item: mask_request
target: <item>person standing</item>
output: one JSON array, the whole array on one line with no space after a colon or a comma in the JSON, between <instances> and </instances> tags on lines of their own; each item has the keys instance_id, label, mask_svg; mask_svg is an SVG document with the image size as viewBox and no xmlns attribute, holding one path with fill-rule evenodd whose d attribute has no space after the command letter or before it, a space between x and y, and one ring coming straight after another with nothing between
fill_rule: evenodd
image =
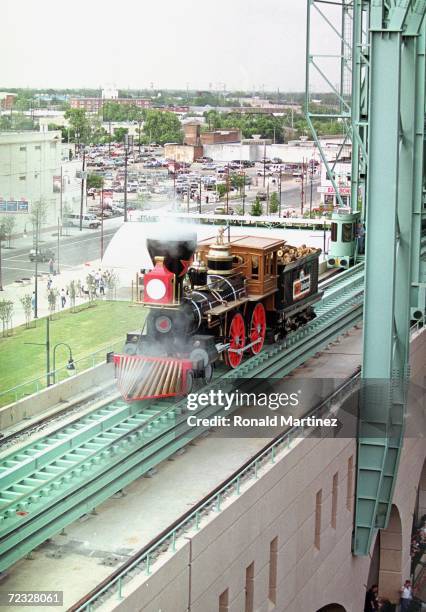
<instances>
[{"instance_id":1,"label":"person standing","mask_svg":"<svg viewBox=\"0 0 426 612\"><path fill-rule=\"evenodd\" d=\"M52 258L49 261L49 272L52 276L54 273L54 262Z\"/></svg>"},{"instance_id":2,"label":"person standing","mask_svg":"<svg viewBox=\"0 0 426 612\"><path fill-rule=\"evenodd\" d=\"M364 612L373 612L379 609L378 604L378 585L374 584L367 590L365 600L364 608Z\"/></svg>"},{"instance_id":3,"label":"person standing","mask_svg":"<svg viewBox=\"0 0 426 612\"><path fill-rule=\"evenodd\" d=\"M411 582L410 580L406 580L404 584L400 589L401 597L400 601L401 607L401 612L408 612L411 603L413 598L413 594Z\"/></svg>"},{"instance_id":4,"label":"person standing","mask_svg":"<svg viewBox=\"0 0 426 612\"><path fill-rule=\"evenodd\" d=\"M62 308L64 308L66 304L66 294L64 289L63 287L60 294L61 300L61 304Z\"/></svg>"}]
</instances>

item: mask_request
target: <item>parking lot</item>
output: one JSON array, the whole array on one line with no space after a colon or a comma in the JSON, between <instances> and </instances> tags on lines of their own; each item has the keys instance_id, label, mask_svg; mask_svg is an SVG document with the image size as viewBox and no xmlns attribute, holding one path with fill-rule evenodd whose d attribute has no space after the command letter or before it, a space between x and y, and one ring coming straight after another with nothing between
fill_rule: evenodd
<instances>
[{"instance_id":1,"label":"parking lot","mask_svg":"<svg viewBox=\"0 0 426 612\"><path fill-rule=\"evenodd\" d=\"M278 159L251 162L244 160L236 160L229 162L214 162L209 158L203 158L191 164L164 159L164 149L158 145L144 146L134 145L127 153L127 161L124 146L116 144L112 146L104 145L86 149L86 162L88 174L96 174L103 178L103 191L99 188L88 189L87 212L104 218L123 215L127 172L127 211L156 209L165 207L171 211L206 212L250 214L253 202L259 198L264 213L279 214L279 210L268 210L272 194L276 192L278 200L281 192L281 213L286 214L299 214L302 200L302 169L296 164L284 164ZM313 167L303 174L304 207L315 206L319 199L317 192L318 177L317 168Z\"/></svg>"}]
</instances>

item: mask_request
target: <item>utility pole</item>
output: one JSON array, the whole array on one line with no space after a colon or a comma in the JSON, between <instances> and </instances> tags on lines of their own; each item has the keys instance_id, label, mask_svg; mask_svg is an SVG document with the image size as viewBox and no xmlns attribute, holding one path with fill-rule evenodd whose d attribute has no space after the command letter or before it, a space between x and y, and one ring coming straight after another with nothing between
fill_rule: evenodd
<instances>
[{"instance_id":1,"label":"utility pole","mask_svg":"<svg viewBox=\"0 0 426 612\"><path fill-rule=\"evenodd\" d=\"M128 159L129 149L133 144L133 137L125 133L124 140L125 164L124 173L125 171L124 182L124 222L127 222L128 218L127 217L127 195L128 173Z\"/></svg>"},{"instance_id":2,"label":"utility pole","mask_svg":"<svg viewBox=\"0 0 426 612\"><path fill-rule=\"evenodd\" d=\"M280 165L279 180L279 217L281 217L282 207L282 170Z\"/></svg>"},{"instance_id":3,"label":"utility pole","mask_svg":"<svg viewBox=\"0 0 426 612\"><path fill-rule=\"evenodd\" d=\"M57 223L57 273L60 274L60 218L58 218Z\"/></svg>"},{"instance_id":4,"label":"utility pole","mask_svg":"<svg viewBox=\"0 0 426 612\"><path fill-rule=\"evenodd\" d=\"M264 147L263 166L263 187L265 187L266 177L266 140L264 140Z\"/></svg>"},{"instance_id":5,"label":"utility pole","mask_svg":"<svg viewBox=\"0 0 426 612\"><path fill-rule=\"evenodd\" d=\"M36 216L35 240L35 271L34 294L34 319L38 319L38 251L39 229L39 211L37 211Z\"/></svg>"},{"instance_id":6,"label":"utility pole","mask_svg":"<svg viewBox=\"0 0 426 612\"><path fill-rule=\"evenodd\" d=\"M80 213L79 230L82 231L83 225L83 208L84 200L85 178L85 148L83 144L83 152L82 171L81 192Z\"/></svg>"},{"instance_id":7,"label":"utility pole","mask_svg":"<svg viewBox=\"0 0 426 612\"><path fill-rule=\"evenodd\" d=\"M62 230L63 210L63 168L61 163L60 172L60 179L61 183L60 188L60 211L61 229L61 236L62 234Z\"/></svg>"},{"instance_id":8,"label":"utility pole","mask_svg":"<svg viewBox=\"0 0 426 612\"><path fill-rule=\"evenodd\" d=\"M4 233L4 227L2 224L0 227L0 291L3 291L2 278L2 242L4 239L5 238Z\"/></svg>"},{"instance_id":9,"label":"utility pole","mask_svg":"<svg viewBox=\"0 0 426 612\"><path fill-rule=\"evenodd\" d=\"M104 248L104 222L103 224L104 218L104 190L102 185L101 196L101 259L103 258Z\"/></svg>"},{"instance_id":10,"label":"utility pole","mask_svg":"<svg viewBox=\"0 0 426 612\"><path fill-rule=\"evenodd\" d=\"M128 175L128 150L126 145L126 143L124 149L125 147L124 154L125 152L124 180L124 222L127 222L128 218L127 217L127 197Z\"/></svg>"},{"instance_id":11,"label":"utility pole","mask_svg":"<svg viewBox=\"0 0 426 612\"><path fill-rule=\"evenodd\" d=\"M229 212L229 163L227 166L226 191L226 213L228 216Z\"/></svg>"},{"instance_id":12,"label":"utility pole","mask_svg":"<svg viewBox=\"0 0 426 612\"><path fill-rule=\"evenodd\" d=\"M312 213L313 195L313 171L311 166L310 171L310 214L310 218L312 218Z\"/></svg>"},{"instance_id":13,"label":"utility pole","mask_svg":"<svg viewBox=\"0 0 426 612\"><path fill-rule=\"evenodd\" d=\"M243 172L243 182L242 199L242 204L243 216L245 213L245 179L246 175L244 171Z\"/></svg>"},{"instance_id":14,"label":"utility pole","mask_svg":"<svg viewBox=\"0 0 426 612\"><path fill-rule=\"evenodd\" d=\"M187 182L187 212L189 215L190 211L190 185L188 180Z\"/></svg>"},{"instance_id":15,"label":"utility pole","mask_svg":"<svg viewBox=\"0 0 426 612\"><path fill-rule=\"evenodd\" d=\"M201 203L202 201L202 184L201 179L200 177L199 184L199 213L201 216L202 207L201 209L202 205Z\"/></svg>"}]
</instances>

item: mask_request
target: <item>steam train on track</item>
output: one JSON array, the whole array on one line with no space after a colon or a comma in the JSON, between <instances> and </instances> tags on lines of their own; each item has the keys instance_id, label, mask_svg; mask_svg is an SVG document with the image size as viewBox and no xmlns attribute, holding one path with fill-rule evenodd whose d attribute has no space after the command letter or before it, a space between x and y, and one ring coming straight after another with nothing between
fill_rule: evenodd
<instances>
[{"instance_id":1,"label":"steam train on track","mask_svg":"<svg viewBox=\"0 0 426 612\"><path fill-rule=\"evenodd\" d=\"M225 229L221 228L217 236L197 242L196 234L191 231L180 231L179 237L164 231L162 235L147 238L147 248L154 267L144 275L144 304L149 310L143 331L128 333L123 354L117 354L113 357L119 389L126 401L188 394L192 391L195 378L207 383L212 379L214 366L220 359L230 368L238 367L243 359L260 353L266 342L273 343L314 318L313 304L321 298L318 288L319 256L322 250L303 246L298 248L287 245L284 240L269 237L249 236L236 236L225 239Z\"/></svg>"}]
</instances>

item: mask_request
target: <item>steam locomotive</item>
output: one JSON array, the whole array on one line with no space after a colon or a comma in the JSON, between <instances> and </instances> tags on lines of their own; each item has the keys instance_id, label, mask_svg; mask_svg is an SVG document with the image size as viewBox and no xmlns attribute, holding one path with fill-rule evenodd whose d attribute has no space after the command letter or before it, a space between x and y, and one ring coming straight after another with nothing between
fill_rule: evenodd
<instances>
[{"instance_id":1,"label":"steam locomotive","mask_svg":"<svg viewBox=\"0 0 426 612\"><path fill-rule=\"evenodd\" d=\"M144 304L149 310L143 331L128 333L123 354L114 355L118 385L125 399L133 400L180 395L191 392L195 379L200 379L206 383L211 380L215 363L222 359L229 368L237 368L244 358L260 353L266 341L275 342L315 317L313 304L322 297L318 289L319 250L304 246L299 248L289 246L282 240L270 237L240 236L226 238L222 227L216 238L209 238L197 243L196 233L181 230L179 236L165 233L147 239L147 249L155 267L144 276Z\"/></svg>"}]
</instances>

